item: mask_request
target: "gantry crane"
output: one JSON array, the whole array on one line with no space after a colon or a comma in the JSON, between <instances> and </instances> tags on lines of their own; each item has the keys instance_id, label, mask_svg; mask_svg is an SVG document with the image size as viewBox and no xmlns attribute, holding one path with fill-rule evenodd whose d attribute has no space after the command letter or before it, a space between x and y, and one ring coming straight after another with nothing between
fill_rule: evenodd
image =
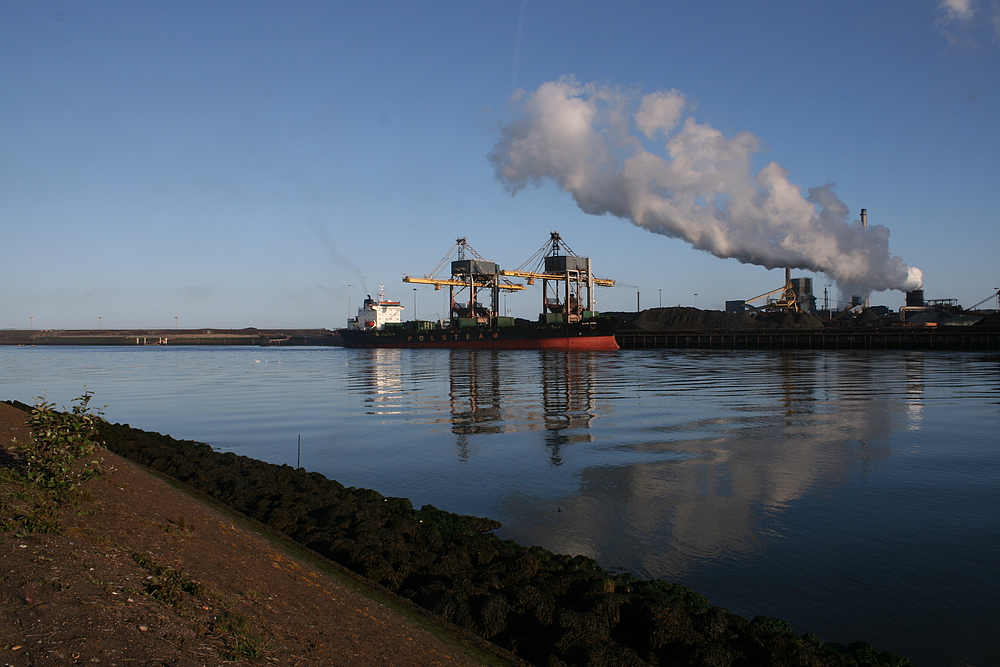
<instances>
[{"instance_id":1,"label":"gantry crane","mask_svg":"<svg viewBox=\"0 0 1000 667\"><path fill-rule=\"evenodd\" d=\"M530 286L538 279L542 280L543 304L542 317L547 320L574 323L594 316L594 286L612 287L616 284L614 280L593 277L590 258L577 256L562 239L557 231L552 231L548 242L515 271L500 271L505 276L525 278ZM528 268L534 263L535 270Z\"/></svg>"},{"instance_id":2,"label":"gantry crane","mask_svg":"<svg viewBox=\"0 0 1000 667\"><path fill-rule=\"evenodd\" d=\"M403 281L408 283L431 284L437 290L446 285L449 289L450 317L454 325L491 324L499 312L499 292L504 291L511 292L524 290L525 286L513 283L502 277L503 273L498 265L485 259L469 245L465 237L459 237L448 252L429 274L419 277L404 275ZM451 274L449 278L440 278L434 277L453 256L457 258L451 262ZM490 295L490 303L487 308L478 302L479 293L487 290Z\"/></svg>"}]
</instances>

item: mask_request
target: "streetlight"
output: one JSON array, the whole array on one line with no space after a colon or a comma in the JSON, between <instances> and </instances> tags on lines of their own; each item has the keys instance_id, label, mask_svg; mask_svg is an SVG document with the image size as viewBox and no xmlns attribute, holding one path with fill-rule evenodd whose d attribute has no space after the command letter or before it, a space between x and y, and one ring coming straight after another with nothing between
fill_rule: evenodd
<instances>
[{"instance_id":1,"label":"streetlight","mask_svg":"<svg viewBox=\"0 0 1000 667\"><path fill-rule=\"evenodd\" d=\"M694 293L694 306L697 310L697 298L698 294L696 293Z\"/></svg>"},{"instance_id":2,"label":"streetlight","mask_svg":"<svg viewBox=\"0 0 1000 667\"><path fill-rule=\"evenodd\" d=\"M661 288L657 291L659 291L659 307L662 308L662 288Z\"/></svg>"}]
</instances>

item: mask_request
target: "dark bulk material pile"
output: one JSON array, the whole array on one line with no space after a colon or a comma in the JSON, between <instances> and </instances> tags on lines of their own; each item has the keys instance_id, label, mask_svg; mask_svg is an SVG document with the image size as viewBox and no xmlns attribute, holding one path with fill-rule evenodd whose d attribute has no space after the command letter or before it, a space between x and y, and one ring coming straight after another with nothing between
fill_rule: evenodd
<instances>
[{"instance_id":1,"label":"dark bulk material pile","mask_svg":"<svg viewBox=\"0 0 1000 667\"><path fill-rule=\"evenodd\" d=\"M455 624L472 631L532 663L543 667L675 665L732 666L740 665L815 666L910 665L909 661L891 653L879 653L867 644L825 644L813 635L796 636L785 622L762 617L749 620L712 605L694 591L659 580L640 580L630 575L611 575L589 558L553 554L541 548L525 548L490 533L501 525L492 520L446 513L429 505L415 511L407 499L385 497L372 490L347 488L320 475L212 450L209 446L118 425L106 425L102 435L111 450L182 481Z\"/></svg>"},{"instance_id":2,"label":"dark bulk material pile","mask_svg":"<svg viewBox=\"0 0 1000 667\"><path fill-rule=\"evenodd\" d=\"M652 308L638 313L605 313L621 317L625 320L622 330L692 330L696 331L725 330L732 331L766 329L797 328L810 328L821 329L824 325L823 321L816 316L806 313L794 313L754 314L748 312L734 313L677 306L679 307Z\"/></svg>"}]
</instances>

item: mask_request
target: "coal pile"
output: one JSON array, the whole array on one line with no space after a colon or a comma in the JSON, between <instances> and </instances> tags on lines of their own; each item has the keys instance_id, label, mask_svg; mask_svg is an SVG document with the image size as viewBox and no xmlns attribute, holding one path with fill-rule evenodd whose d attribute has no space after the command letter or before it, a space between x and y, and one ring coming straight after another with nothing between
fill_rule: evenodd
<instances>
[{"instance_id":1,"label":"coal pile","mask_svg":"<svg viewBox=\"0 0 1000 667\"><path fill-rule=\"evenodd\" d=\"M766 329L808 328L821 328L825 325L822 320L814 315L806 313L774 313L770 314L745 312L734 313L677 306L665 308L651 308L638 313L605 313L605 315L621 317L624 321L622 330L656 331L671 330L712 331L736 331Z\"/></svg>"},{"instance_id":2,"label":"coal pile","mask_svg":"<svg viewBox=\"0 0 1000 667\"><path fill-rule=\"evenodd\" d=\"M183 482L451 622L472 631L533 664L546 667L693 665L708 667L764 665L826 667L910 665L908 660L861 643L846 645L825 643L812 634L796 635L787 623L761 616L750 620L709 604L706 599L685 587L660 580L641 580L627 574L611 574L589 558L557 554L499 539L491 532L501 525L490 519L452 514L428 505L415 510L407 499L386 497L373 490L347 487L320 475L213 450L207 445L134 429L126 425L105 425L101 434L110 450Z\"/></svg>"}]
</instances>

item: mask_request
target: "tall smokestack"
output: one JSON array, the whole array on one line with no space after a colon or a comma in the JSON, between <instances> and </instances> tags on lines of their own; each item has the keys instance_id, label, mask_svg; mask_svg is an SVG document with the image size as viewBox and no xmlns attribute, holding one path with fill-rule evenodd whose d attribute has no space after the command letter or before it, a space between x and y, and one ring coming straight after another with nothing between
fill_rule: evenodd
<instances>
[{"instance_id":1,"label":"tall smokestack","mask_svg":"<svg viewBox=\"0 0 1000 667\"><path fill-rule=\"evenodd\" d=\"M861 221L863 229L866 230L868 229L867 218L867 212L865 208L861 208ZM864 308L866 309L870 307L869 296L866 295L864 302Z\"/></svg>"}]
</instances>

